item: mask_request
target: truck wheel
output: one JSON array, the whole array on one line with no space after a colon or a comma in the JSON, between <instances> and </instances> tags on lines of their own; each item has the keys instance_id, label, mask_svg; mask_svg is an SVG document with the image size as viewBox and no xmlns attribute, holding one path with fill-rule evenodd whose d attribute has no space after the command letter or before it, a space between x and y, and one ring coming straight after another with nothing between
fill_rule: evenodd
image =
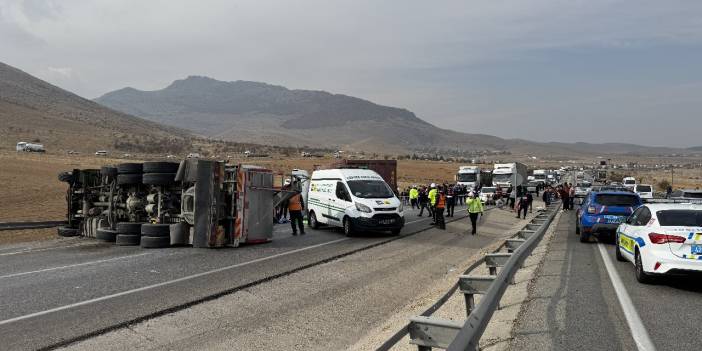
<instances>
[{"instance_id":1,"label":"truck wheel","mask_svg":"<svg viewBox=\"0 0 702 351\"><path fill-rule=\"evenodd\" d=\"M117 168L119 174L131 174L142 173L143 171L143 165L140 163L121 163L123 164L118 164L116 168Z\"/></svg>"},{"instance_id":2,"label":"truck wheel","mask_svg":"<svg viewBox=\"0 0 702 351\"><path fill-rule=\"evenodd\" d=\"M144 162L142 168L144 173L176 173L178 170L180 164L172 162Z\"/></svg>"},{"instance_id":3,"label":"truck wheel","mask_svg":"<svg viewBox=\"0 0 702 351\"><path fill-rule=\"evenodd\" d=\"M107 177L107 179L112 180L116 177L118 173L118 169L115 167L108 166L105 166L101 167L100 173L102 177Z\"/></svg>"},{"instance_id":4,"label":"truck wheel","mask_svg":"<svg viewBox=\"0 0 702 351\"><path fill-rule=\"evenodd\" d=\"M146 236L142 236L140 242L141 248L165 248L170 246L170 237L158 237Z\"/></svg>"},{"instance_id":5,"label":"truck wheel","mask_svg":"<svg viewBox=\"0 0 702 351\"><path fill-rule=\"evenodd\" d=\"M309 215L308 216L308 226L313 229L317 229L319 228L319 224L318 222L315 214L314 211L310 211Z\"/></svg>"},{"instance_id":6,"label":"truck wheel","mask_svg":"<svg viewBox=\"0 0 702 351\"><path fill-rule=\"evenodd\" d=\"M71 237L79 235L78 230L75 228L71 228L62 226L57 228L58 235L64 237Z\"/></svg>"},{"instance_id":7,"label":"truck wheel","mask_svg":"<svg viewBox=\"0 0 702 351\"><path fill-rule=\"evenodd\" d=\"M142 174L140 173L138 174L121 174L117 175L117 184L120 185L126 185L141 184L142 182Z\"/></svg>"},{"instance_id":8,"label":"truck wheel","mask_svg":"<svg viewBox=\"0 0 702 351\"><path fill-rule=\"evenodd\" d=\"M115 242L116 240L117 232L113 230L107 229L97 229L96 233L96 237L97 239L109 242Z\"/></svg>"},{"instance_id":9,"label":"truck wheel","mask_svg":"<svg viewBox=\"0 0 702 351\"><path fill-rule=\"evenodd\" d=\"M116 245L123 246L136 246L140 244L140 242L141 236L137 234L136 235L132 234L118 234L116 237Z\"/></svg>"},{"instance_id":10,"label":"truck wheel","mask_svg":"<svg viewBox=\"0 0 702 351\"><path fill-rule=\"evenodd\" d=\"M345 235L348 236L352 236L354 233L353 225L348 217L345 217L343 221L343 230Z\"/></svg>"},{"instance_id":11,"label":"truck wheel","mask_svg":"<svg viewBox=\"0 0 702 351\"><path fill-rule=\"evenodd\" d=\"M142 179L143 184L152 185L167 185L175 183L175 173L144 173Z\"/></svg>"},{"instance_id":12,"label":"truck wheel","mask_svg":"<svg viewBox=\"0 0 702 351\"><path fill-rule=\"evenodd\" d=\"M146 224L142 224L141 229L141 235L145 237L164 237L170 239L170 224L152 224L148 223Z\"/></svg>"},{"instance_id":13,"label":"truck wheel","mask_svg":"<svg viewBox=\"0 0 702 351\"><path fill-rule=\"evenodd\" d=\"M141 233L141 229L142 223L128 222L119 222L116 226L116 230L118 234L140 235Z\"/></svg>"}]
</instances>

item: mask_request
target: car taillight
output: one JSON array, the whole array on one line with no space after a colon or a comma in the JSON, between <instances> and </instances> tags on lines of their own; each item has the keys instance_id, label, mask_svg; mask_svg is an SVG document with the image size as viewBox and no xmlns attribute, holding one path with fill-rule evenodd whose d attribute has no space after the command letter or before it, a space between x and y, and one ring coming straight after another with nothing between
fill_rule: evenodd
<instances>
[{"instance_id":1,"label":"car taillight","mask_svg":"<svg viewBox=\"0 0 702 351\"><path fill-rule=\"evenodd\" d=\"M649 233L649 238L653 244L677 243L684 243L687 239L684 237L674 235L670 235L655 233Z\"/></svg>"},{"instance_id":2,"label":"car taillight","mask_svg":"<svg viewBox=\"0 0 702 351\"><path fill-rule=\"evenodd\" d=\"M595 214L596 212L596 208L593 206L588 206L587 212L590 214Z\"/></svg>"}]
</instances>

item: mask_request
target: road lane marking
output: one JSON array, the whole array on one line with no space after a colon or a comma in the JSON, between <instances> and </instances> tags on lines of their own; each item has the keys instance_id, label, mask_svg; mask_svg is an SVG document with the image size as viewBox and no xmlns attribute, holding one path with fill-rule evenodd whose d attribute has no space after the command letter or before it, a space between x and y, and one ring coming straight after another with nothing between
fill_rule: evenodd
<instances>
[{"instance_id":1,"label":"road lane marking","mask_svg":"<svg viewBox=\"0 0 702 351\"><path fill-rule=\"evenodd\" d=\"M95 245L99 243L79 243L77 244L70 245L64 246L50 247L42 248L29 248L16 251L12 252L0 253L0 256L7 256L28 253L47 251L51 250L69 248L82 246L86 246Z\"/></svg>"},{"instance_id":2,"label":"road lane marking","mask_svg":"<svg viewBox=\"0 0 702 351\"><path fill-rule=\"evenodd\" d=\"M42 269L32 271L24 272L9 274L0 276L0 279L3 279L15 277L27 275L39 273L51 271L76 267L89 265L115 261L130 258L136 257L153 254L149 252L139 254L124 256L117 257L106 259L91 261L74 264Z\"/></svg>"},{"instance_id":3,"label":"road lane marking","mask_svg":"<svg viewBox=\"0 0 702 351\"><path fill-rule=\"evenodd\" d=\"M622 281L617 272L611 259L608 254L604 244L597 243L598 248L604 262L605 266L621 307L623 311L628 325L632 334L633 339L639 351L654 351L656 350L644 325L626 290Z\"/></svg>"},{"instance_id":4,"label":"road lane marking","mask_svg":"<svg viewBox=\"0 0 702 351\"><path fill-rule=\"evenodd\" d=\"M335 240L285 252L252 260L191 275L155 284L129 290L96 298L75 303L54 308L0 321L0 326L24 320L70 309L127 295L169 285L201 277L211 274L217 273L236 268L273 259L308 250L349 240L352 238L343 238Z\"/></svg>"}]
</instances>

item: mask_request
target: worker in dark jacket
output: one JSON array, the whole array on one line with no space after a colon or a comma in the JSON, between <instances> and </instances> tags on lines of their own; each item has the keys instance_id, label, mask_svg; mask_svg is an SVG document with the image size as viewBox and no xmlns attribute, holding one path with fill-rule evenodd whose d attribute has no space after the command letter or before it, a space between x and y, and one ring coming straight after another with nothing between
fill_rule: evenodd
<instances>
[{"instance_id":1,"label":"worker in dark jacket","mask_svg":"<svg viewBox=\"0 0 702 351\"><path fill-rule=\"evenodd\" d=\"M426 187L422 187L421 191L419 193L418 198L418 202L420 210L420 213L417 215L420 217L423 215L424 209L427 209L428 214L430 217L434 217L433 216L432 210L429 204L429 202L428 191Z\"/></svg>"},{"instance_id":2,"label":"worker in dark jacket","mask_svg":"<svg viewBox=\"0 0 702 351\"><path fill-rule=\"evenodd\" d=\"M303 222L303 217L302 212L304 208L304 204L302 199L301 194L297 194L290 198L288 204L288 209L290 216L290 221L292 228L292 235L297 235L297 231L296 224L299 226L300 234L303 235L305 234Z\"/></svg>"}]
</instances>

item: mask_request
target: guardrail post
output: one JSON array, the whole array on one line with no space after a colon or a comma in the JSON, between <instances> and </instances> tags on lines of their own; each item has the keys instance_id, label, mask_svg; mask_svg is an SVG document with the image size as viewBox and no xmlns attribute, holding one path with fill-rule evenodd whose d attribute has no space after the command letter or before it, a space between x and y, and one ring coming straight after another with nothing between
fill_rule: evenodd
<instances>
[{"instance_id":1,"label":"guardrail post","mask_svg":"<svg viewBox=\"0 0 702 351\"><path fill-rule=\"evenodd\" d=\"M433 348L437 348L446 349L451 342L455 339L458 333L463 326L463 323L459 323L454 321L422 316L411 317L409 327L410 343L417 345L419 351L431 350Z\"/></svg>"},{"instance_id":2,"label":"guardrail post","mask_svg":"<svg viewBox=\"0 0 702 351\"><path fill-rule=\"evenodd\" d=\"M523 239L506 239L505 244L508 250L508 253L512 253L523 244L527 240Z\"/></svg>"},{"instance_id":3,"label":"guardrail post","mask_svg":"<svg viewBox=\"0 0 702 351\"><path fill-rule=\"evenodd\" d=\"M470 314L475 307L474 294L485 294L495 279L495 276L490 276L478 275L474 276L468 275L461 275L458 282L459 288L464 295L466 304L467 317L471 315Z\"/></svg>"}]
</instances>

